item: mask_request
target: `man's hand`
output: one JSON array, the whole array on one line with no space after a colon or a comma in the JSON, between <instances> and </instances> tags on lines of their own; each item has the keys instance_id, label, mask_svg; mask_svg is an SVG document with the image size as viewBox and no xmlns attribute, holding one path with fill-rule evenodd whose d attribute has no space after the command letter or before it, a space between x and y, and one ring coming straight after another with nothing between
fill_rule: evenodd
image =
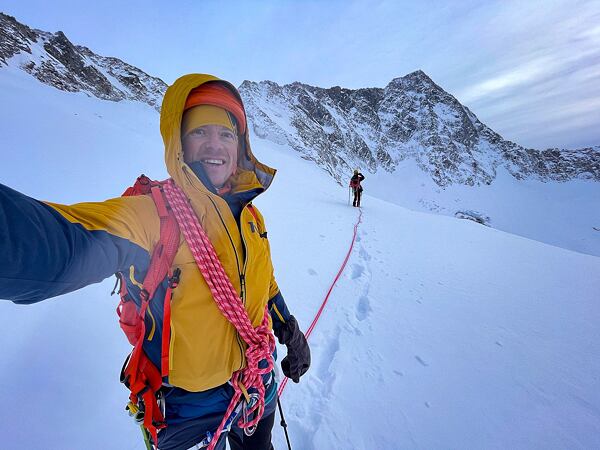
<instances>
[{"instance_id":1,"label":"man's hand","mask_svg":"<svg viewBox=\"0 0 600 450\"><path fill-rule=\"evenodd\" d=\"M280 328L274 331L280 343L286 345L287 349L287 356L282 360L281 364L282 370L285 376L291 379L297 384L301 376L307 371L310 366L311 359L310 354L310 349L304 335L300 329L294 316L291 316Z\"/></svg>"}]
</instances>

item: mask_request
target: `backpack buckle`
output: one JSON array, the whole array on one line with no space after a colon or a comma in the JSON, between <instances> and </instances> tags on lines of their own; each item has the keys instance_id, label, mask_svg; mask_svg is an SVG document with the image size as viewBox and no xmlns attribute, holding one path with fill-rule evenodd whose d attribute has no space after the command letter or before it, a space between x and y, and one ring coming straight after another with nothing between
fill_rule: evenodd
<instances>
[{"instance_id":1,"label":"backpack buckle","mask_svg":"<svg viewBox=\"0 0 600 450\"><path fill-rule=\"evenodd\" d=\"M177 287L180 280L181 270L180 268L176 268L172 275L168 280L169 286L171 289L175 289Z\"/></svg>"}]
</instances>

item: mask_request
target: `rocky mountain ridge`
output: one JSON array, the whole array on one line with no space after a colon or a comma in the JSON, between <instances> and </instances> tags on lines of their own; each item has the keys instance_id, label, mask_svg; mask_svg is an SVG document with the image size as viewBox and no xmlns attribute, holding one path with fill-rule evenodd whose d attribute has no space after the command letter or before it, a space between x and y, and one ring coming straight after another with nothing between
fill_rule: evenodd
<instances>
[{"instance_id":1,"label":"rocky mountain ridge","mask_svg":"<svg viewBox=\"0 0 600 450\"><path fill-rule=\"evenodd\" d=\"M543 150L530 149L506 140L484 124L468 109L420 70L392 80L385 88L346 89L338 86L326 89L297 82L282 86L270 81L254 82L245 80L239 88L245 103L250 126L258 137L291 146L307 159L312 160L341 183L356 166L371 174L381 170L392 172L405 161L412 160L440 186L455 184L476 185L489 184L495 179L498 168L504 167L517 179L531 178L564 181L577 178L600 181L600 146L574 150L549 149ZM75 45L61 32L51 33L29 28L10 16L0 13L0 67L10 64L27 72L43 83L68 92L81 92L109 101L131 100L146 103L158 111L167 85L161 80L116 58L97 55L87 47Z\"/></svg>"},{"instance_id":2,"label":"rocky mountain ridge","mask_svg":"<svg viewBox=\"0 0 600 450\"><path fill-rule=\"evenodd\" d=\"M139 69L116 58L99 56L86 47L75 45L60 31L53 33L32 29L20 23L13 17L0 13L0 67L7 64L13 57L19 60L14 62L22 69L44 83L68 92L82 92L101 99L114 101L131 100L146 103L159 111L162 99L167 86L161 79L151 76Z\"/></svg>"},{"instance_id":3,"label":"rocky mountain ridge","mask_svg":"<svg viewBox=\"0 0 600 450\"><path fill-rule=\"evenodd\" d=\"M339 181L346 178L355 166L372 173L382 170L393 172L404 160L411 159L441 187L454 183L470 185L490 184L495 178L498 167L504 167L517 179L532 177L542 180L564 181L576 178L600 181L600 147L572 150L549 149L545 150L530 149L506 140L484 124L466 107L436 84L423 72L419 70L391 81L385 88L368 88L353 90L336 87L325 89L296 82L282 86L269 81L258 82L244 81L240 88L253 129L259 137L281 144L290 145L308 159L313 160Z\"/></svg>"}]
</instances>

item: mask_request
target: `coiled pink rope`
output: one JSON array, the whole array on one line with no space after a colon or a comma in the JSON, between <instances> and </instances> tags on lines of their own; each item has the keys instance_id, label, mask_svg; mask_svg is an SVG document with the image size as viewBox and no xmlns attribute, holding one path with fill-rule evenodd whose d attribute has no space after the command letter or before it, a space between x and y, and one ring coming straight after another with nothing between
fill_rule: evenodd
<instances>
[{"instance_id":1,"label":"coiled pink rope","mask_svg":"<svg viewBox=\"0 0 600 450\"><path fill-rule=\"evenodd\" d=\"M268 306L266 306L261 325L254 328L242 302L226 273L208 237L203 229L186 196L173 180L169 180L164 186L164 191L186 241L219 309L226 319L234 325L237 331L248 347L246 351L246 367L234 373L231 380L234 390L234 394L222 421L210 442L208 450L214 450L227 421L239 402L242 394L241 383L246 390L255 388L259 395L258 402L247 411L248 416L256 412L253 419L245 422L243 418L238 421L238 427L243 428L253 427L261 420L264 411L265 393L262 376L269 373L273 368L272 354L275 347L275 340L268 324ZM264 368L259 368L259 362L266 359L268 365Z\"/></svg>"}]
</instances>

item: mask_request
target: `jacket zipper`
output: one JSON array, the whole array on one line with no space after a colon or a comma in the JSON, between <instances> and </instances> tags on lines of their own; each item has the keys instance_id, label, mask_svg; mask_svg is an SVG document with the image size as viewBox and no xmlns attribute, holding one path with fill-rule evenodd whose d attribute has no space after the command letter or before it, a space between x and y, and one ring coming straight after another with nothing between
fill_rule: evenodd
<instances>
[{"instance_id":1,"label":"jacket zipper","mask_svg":"<svg viewBox=\"0 0 600 450\"><path fill-rule=\"evenodd\" d=\"M240 226L238 227L242 243L244 253L244 257L242 271L239 275L240 279L240 288L241 286L240 295L241 299L244 306L246 305L246 282L245 278L246 268L248 257L248 250L241 225L242 222L241 217L243 213L245 206L240 213ZM242 366L238 370L242 369L245 359L245 355L243 351L243 344L241 338L236 331L236 336L241 349L242 349Z\"/></svg>"},{"instance_id":2,"label":"jacket zipper","mask_svg":"<svg viewBox=\"0 0 600 450\"><path fill-rule=\"evenodd\" d=\"M244 258L241 276L241 296L243 304L246 305L246 290L245 277L247 265L248 257L248 248L244 234L241 224L242 224L242 215L246 207L245 205L240 213L240 224L239 229L243 247L244 253Z\"/></svg>"}]
</instances>

